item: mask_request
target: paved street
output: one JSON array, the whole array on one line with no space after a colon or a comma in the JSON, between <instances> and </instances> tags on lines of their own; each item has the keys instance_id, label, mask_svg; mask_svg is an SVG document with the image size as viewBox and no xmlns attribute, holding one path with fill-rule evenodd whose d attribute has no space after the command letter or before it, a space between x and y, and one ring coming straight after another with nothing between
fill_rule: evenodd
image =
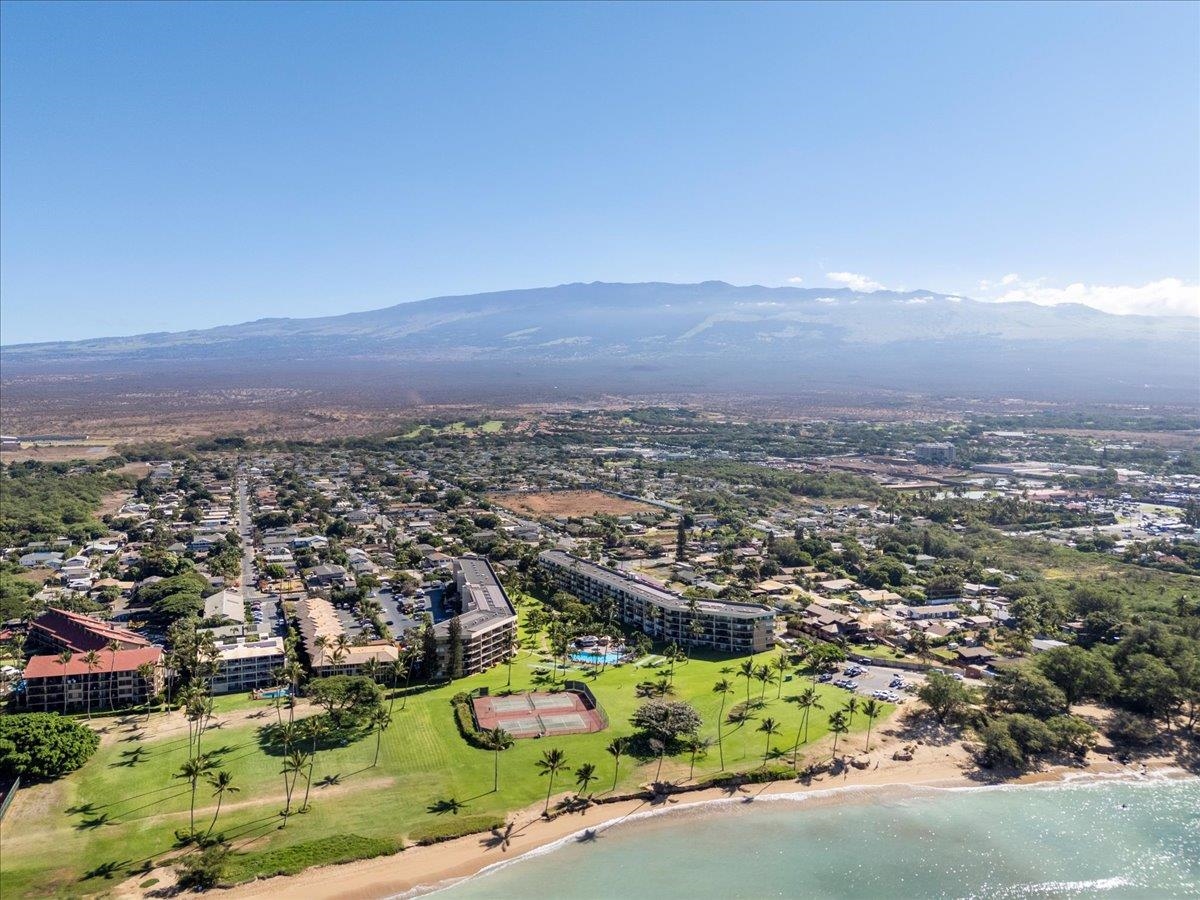
<instances>
[{"instance_id":1,"label":"paved street","mask_svg":"<svg viewBox=\"0 0 1200 900\"><path fill-rule=\"evenodd\" d=\"M237 484L239 534L242 541L243 550L241 568L241 584L243 597L248 605L261 610L261 619L255 620L274 636L283 636L286 631L282 617L282 611L279 604L275 598L258 590L256 584L256 572L254 559L253 528L251 519L248 492L248 483L244 473L238 471Z\"/></svg>"}]
</instances>

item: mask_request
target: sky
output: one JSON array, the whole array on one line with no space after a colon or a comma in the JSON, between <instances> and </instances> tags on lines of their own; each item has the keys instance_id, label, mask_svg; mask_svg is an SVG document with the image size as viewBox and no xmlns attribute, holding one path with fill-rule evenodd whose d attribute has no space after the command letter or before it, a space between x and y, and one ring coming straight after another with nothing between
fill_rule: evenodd
<instances>
[{"instance_id":1,"label":"sky","mask_svg":"<svg viewBox=\"0 0 1200 900\"><path fill-rule=\"evenodd\" d=\"M1200 313L1200 4L479 4L5 4L0 19L0 337L4 344L204 327L272 316L331 315L428 297L583 281L657 281L921 289L995 300L1088 303L1115 313Z\"/></svg>"}]
</instances>

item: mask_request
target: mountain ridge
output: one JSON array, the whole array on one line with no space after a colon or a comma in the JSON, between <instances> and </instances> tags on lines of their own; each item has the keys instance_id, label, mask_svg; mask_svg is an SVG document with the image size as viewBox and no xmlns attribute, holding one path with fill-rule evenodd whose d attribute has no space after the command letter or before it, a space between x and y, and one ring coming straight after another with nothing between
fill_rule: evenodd
<instances>
[{"instance_id":1,"label":"mountain ridge","mask_svg":"<svg viewBox=\"0 0 1200 900\"><path fill-rule=\"evenodd\" d=\"M593 282L429 298L363 311L307 318L272 317L206 329L0 346L6 373L159 371L218 364L230 372L284 374L306 365L359 364L408 371L424 367L453 378L468 367L481 378L562 381L585 371L653 382L652 372L696 389L780 388L817 379L904 388L974 384L1002 393L1014 385L1038 385L1038 391L1069 385L1103 392L1106 385L1123 395L1166 391L1185 396L1198 388L1196 349L1200 344L1200 318L1117 316L1079 304L1051 308L1030 303L993 303L923 290L859 292L849 288L770 287L709 281L691 284Z\"/></svg>"}]
</instances>

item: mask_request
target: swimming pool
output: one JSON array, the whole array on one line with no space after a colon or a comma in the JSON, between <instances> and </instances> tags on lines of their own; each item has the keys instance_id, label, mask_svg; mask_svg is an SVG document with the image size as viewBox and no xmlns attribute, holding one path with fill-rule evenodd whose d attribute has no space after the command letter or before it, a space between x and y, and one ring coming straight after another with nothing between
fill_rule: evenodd
<instances>
[{"instance_id":1,"label":"swimming pool","mask_svg":"<svg viewBox=\"0 0 1200 900\"><path fill-rule=\"evenodd\" d=\"M603 651L588 650L574 652L570 654L570 659L575 662L594 664L612 664L621 660L625 654L623 651Z\"/></svg>"}]
</instances>

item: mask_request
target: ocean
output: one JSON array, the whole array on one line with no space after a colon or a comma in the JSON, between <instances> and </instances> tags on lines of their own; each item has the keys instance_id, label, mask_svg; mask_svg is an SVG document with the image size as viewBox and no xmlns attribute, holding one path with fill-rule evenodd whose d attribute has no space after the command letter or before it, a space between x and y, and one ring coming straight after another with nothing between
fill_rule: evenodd
<instances>
[{"instance_id":1,"label":"ocean","mask_svg":"<svg viewBox=\"0 0 1200 900\"><path fill-rule=\"evenodd\" d=\"M579 835L498 865L436 892L444 900L539 898L594 900L623 897L670 898L994 898L1059 897L1154 898L1200 896L1200 779L1151 776L1136 780L1093 778L1033 785L955 788L862 788L714 803L641 816L589 834Z\"/></svg>"}]
</instances>

